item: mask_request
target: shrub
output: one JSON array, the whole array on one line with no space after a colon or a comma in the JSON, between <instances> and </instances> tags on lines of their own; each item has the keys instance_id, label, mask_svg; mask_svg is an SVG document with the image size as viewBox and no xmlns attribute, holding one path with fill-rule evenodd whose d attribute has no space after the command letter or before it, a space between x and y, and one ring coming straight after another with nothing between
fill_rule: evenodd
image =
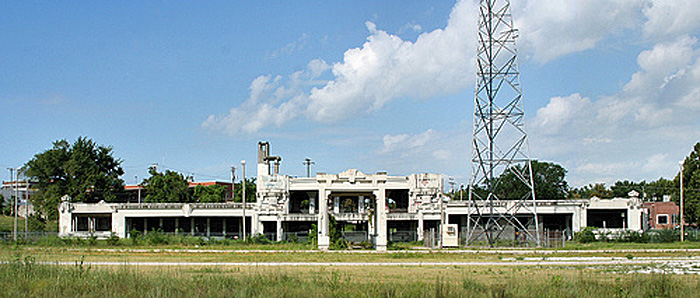
<instances>
[{"instance_id":1,"label":"shrub","mask_svg":"<svg viewBox=\"0 0 700 298\"><path fill-rule=\"evenodd\" d=\"M107 240L107 244L111 246L115 246L119 245L120 239L116 234L112 233L108 239Z\"/></svg>"},{"instance_id":2,"label":"shrub","mask_svg":"<svg viewBox=\"0 0 700 298\"><path fill-rule=\"evenodd\" d=\"M131 244L134 245L138 245L141 235L141 232L137 230L131 230L130 233Z\"/></svg>"},{"instance_id":3,"label":"shrub","mask_svg":"<svg viewBox=\"0 0 700 298\"><path fill-rule=\"evenodd\" d=\"M574 240L580 243L588 243L596 241L596 237L594 232L594 228L587 227L582 230L574 235Z\"/></svg>"},{"instance_id":4,"label":"shrub","mask_svg":"<svg viewBox=\"0 0 700 298\"><path fill-rule=\"evenodd\" d=\"M168 244L169 242L167 235L165 235L161 229L155 229L157 230L153 230L144 236L144 237L149 244L153 245L157 245Z\"/></svg>"},{"instance_id":5,"label":"shrub","mask_svg":"<svg viewBox=\"0 0 700 298\"><path fill-rule=\"evenodd\" d=\"M247 237L247 242L253 244L272 244L273 242L263 234L257 234L253 236L248 238Z\"/></svg>"},{"instance_id":6,"label":"shrub","mask_svg":"<svg viewBox=\"0 0 700 298\"><path fill-rule=\"evenodd\" d=\"M656 242L667 243L678 241L680 240L680 235L679 231L668 229L662 229L657 231L655 239L652 239Z\"/></svg>"}]
</instances>

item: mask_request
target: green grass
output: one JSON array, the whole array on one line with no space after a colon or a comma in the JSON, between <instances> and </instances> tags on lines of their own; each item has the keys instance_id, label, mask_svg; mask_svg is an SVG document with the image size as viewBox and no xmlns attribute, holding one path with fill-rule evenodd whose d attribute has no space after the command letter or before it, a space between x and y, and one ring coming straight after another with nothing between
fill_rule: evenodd
<instances>
[{"instance_id":1,"label":"green grass","mask_svg":"<svg viewBox=\"0 0 700 298\"><path fill-rule=\"evenodd\" d=\"M14 229L14 218L15 217L11 216L0 215L0 232L12 232ZM24 231L25 229L25 222L24 218L18 217L18 225L17 227L18 231Z\"/></svg>"},{"instance_id":2,"label":"green grass","mask_svg":"<svg viewBox=\"0 0 700 298\"><path fill-rule=\"evenodd\" d=\"M307 267L272 268L239 267L227 268L139 268L135 267L99 268L83 265L79 259L71 266L41 265L31 256L17 254L0 265L0 286L4 288L2 295L6 297L184 297L685 297L698 296L700 285L695 276L648 274L626 274L604 273L576 269L524 268L412 267L408 268L366 267L321 268Z\"/></svg>"},{"instance_id":3,"label":"green grass","mask_svg":"<svg viewBox=\"0 0 700 298\"><path fill-rule=\"evenodd\" d=\"M44 231L52 231L54 232L58 230L58 225L57 221L50 221L46 223L42 223L31 218L29 224L29 231L36 231L36 228L32 229L32 227L42 227ZM14 229L14 216L0 215L0 232L12 232ZM21 217L18 216L17 229L20 233L25 231L25 219Z\"/></svg>"}]
</instances>

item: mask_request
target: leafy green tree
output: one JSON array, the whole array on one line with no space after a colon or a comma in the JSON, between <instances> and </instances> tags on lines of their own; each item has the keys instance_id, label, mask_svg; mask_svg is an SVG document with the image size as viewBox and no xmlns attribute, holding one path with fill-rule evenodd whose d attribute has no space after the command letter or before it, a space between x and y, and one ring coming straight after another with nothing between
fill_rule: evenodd
<instances>
[{"instance_id":1,"label":"leafy green tree","mask_svg":"<svg viewBox=\"0 0 700 298\"><path fill-rule=\"evenodd\" d=\"M226 188L221 185L213 185L207 186L201 185L197 185L194 190L194 201L202 203L220 203L225 201Z\"/></svg>"},{"instance_id":2,"label":"leafy green tree","mask_svg":"<svg viewBox=\"0 0 700 298\"><path fill-rule=\"evenodd\" d=\"M245 178L246 192L246 203L252 202L256 202L256 178ZM236 202L242 202L242 189L241 184L243 183L239 183L234 185L235 190L234 191L235 195L233 201Z\"/></svg>"},{"instance_id":3,"label":"leafy green tree","mask_svg":"<svg viewBox=\"0 0 700 298\"><path fill-rule=\"evenodd\" d=\"M598 183L594 184L590 184L581 188L574 189L570 191L568 198L571 199L588 199L592 197L596 197L601 198L608 199L613 197L612 191L607 188L604 183Z\"/></svg>"},{"instance_id":4,"label":"leafy green tree","mask_svg":"<svg viewBox=\"0 0 700 298\"><path fill-rule=\"evenodd\" d=\"M24 174L37 183L37 191L31 199L37 211L51 220L56 219L58 214L57 208L61 198L65 195L70 196L73 202L96 202L101 200L112 201L116 199L116 195L124 190L124 181L119 177L125 173L121 167L122 160L112 157L113 151L112 147L99 146L93 141L84 137L79 137L73 145L64 140L60 140L53 143L53 148L35 155L23 168Z\"/></svg>"},{"instance_id":5,"label":"leafy green tree","mask_svg":"<svg viewBox=\"0 0 700 298\"><path fill-rule=\"evenodd\" d=\"M684 215L686 223L697 223L700 216L700 142L695 144L692 152L685 159L683 163L683 177L684 199ZM677 189L679 189L680 176L678 173L674 180ZM679 204L679 196L674 196L674 201Z\"/></svg>"},{"instance_id":6,"label":"leafy green tree","mask_svg":"<svg viewBox=\"0 0 700 298\"><path fill-rule=\"evenodd\" d=\"M670 196L676 195L678 188L676 182L675 185L673 180L666 179L662 177L658 180L647 183L644 187L644 191L648 200L657 200L662 199L664 195L672 195Z\"/></svg>"},{"instance_id":7,"label":"leafy green tree","mask_svg":"<svg viewBox=\"0 0 700 298\"><path fill-rule=\"evenodd\" d=\"M167 170L163 173L158 172L153 166L149 170L150 177L144 180L143 184L147 194L144 202L151 203L183 203L192 202L193 198L189 192L189 183L182 174L173 171Z\"/></svg>"},{"instance_id":8,"label":"leafy green tree","mask_svg":"<svg viewBox=\"0 0 700 298\"><path fill-rule=\"evenodd\" d=\"M548 162L540 162L532 159L531 163L536 199L551 200L562 199L566 198L569 186L565 179L567 170L560 165ZM500 176L498 185L496 185L495 192L500 199L509 200L515 200L530 197L529 189L523 181L523 179L529 180L529 177L523 177L521 173L527 173L525 166L517 165L508 169ZM485 199L486 189L484 185L478 190L481 197Z\"/></svg>"},{"instance_id":9,"label":"leafy green tree","mask_svg":"<svg viewBox=\"0 0 700 298\"><path fill-rule=\"evenodd\" d=\"M625 180L623 181L616 181L615 184L610 187L610 190L612 194L612 197L621 198L628 197L629 192L634 190L641 194L643 186L646 185L644 181L638 183L631 181Z\"/></svg>"}]
</instances>

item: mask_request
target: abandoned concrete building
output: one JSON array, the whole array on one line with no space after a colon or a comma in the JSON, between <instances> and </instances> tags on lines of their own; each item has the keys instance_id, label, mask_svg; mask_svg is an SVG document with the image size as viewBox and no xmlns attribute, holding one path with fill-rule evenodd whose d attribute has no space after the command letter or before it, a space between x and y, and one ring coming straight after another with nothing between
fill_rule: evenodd
<instances>
[{"instance_id":1,"label":"abandoned concrete building","mask_svg":"<svg viewBox=\"0 0 700 298\"><path fill-rule=\"evenodd\" d=\"M59 236L82 236L93 235L104 237L114 234L120 237L129 237L131 231L147 232L157 229L169 233L179 233L208 237L242 237L244 228L246 235L264 234L273 240L303 240L308 237L313 225L317 225L317 241L319 249L328 249L330 245L329 225L332 217L342 229L344 238L353 242L370 242L379 250L386 250L388 242L419 241L438 230L441 222L455 226L458 234L463 234L467 226L467 218L474 215L476 206L471 206L468 201L446 200L443 191L443 175L431 173L412 174L405 176L390 176L385 172L367 174L355 169L349 169L338 174L318 173L313 177L291 177L279 173L280 157L270 155L270 144L261 141L258 145L256 202L246 203L176 203L73 203L66 199L59 205ZM642 230L646 214L640 199L632 192L630 198L570 200L537 200L536 208L540 231L561 231L569 236L587 226L614 229ZM533 214L522 214L524 222ZM496 207L507 211L510 207L505 205Z\"/></svg>"}]
</instances>

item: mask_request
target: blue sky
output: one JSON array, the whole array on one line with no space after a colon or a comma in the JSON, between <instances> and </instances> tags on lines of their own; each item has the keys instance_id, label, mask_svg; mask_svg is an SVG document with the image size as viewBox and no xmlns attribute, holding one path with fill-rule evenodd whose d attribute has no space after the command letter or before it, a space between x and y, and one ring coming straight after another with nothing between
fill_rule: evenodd
<instances>
[{"instance_id":1,"label":"blue sky","mask_svg":"<svg viewBox=\"0 0 700 298\"><path fill-rule=\"evenodd\" d=\"M243 159L255 162L257 141L270 140L273 154L283 156L282 173L304 176L303 158L315 160L314 171L334 173L353 167L365 172L388 171L391 176L420 172L444 173L465 184L468 178L473 103L476 2L468 1L384 1L285 1L280 3L255 1L183 2L4 2L0 3L0 117L4 124L0 164L3 168L20 166L59 139L73 140L82 135L114 148L116 156L124 160L126 183L145 178L147 167L155 162L201 180L229 180L229 168ZM700 17L694 12L700 1L581 1L533 0L513 2L513 15L519 31L519 60L532 158L560 163L569 170L568 181L574 186L625 179L648 180L674 176L679 162L700 139ZM0 171L0 179L8 180L9 171ZM249 165L247 173L254 176L254 167Z\"/></svg>"}]
</instances>

